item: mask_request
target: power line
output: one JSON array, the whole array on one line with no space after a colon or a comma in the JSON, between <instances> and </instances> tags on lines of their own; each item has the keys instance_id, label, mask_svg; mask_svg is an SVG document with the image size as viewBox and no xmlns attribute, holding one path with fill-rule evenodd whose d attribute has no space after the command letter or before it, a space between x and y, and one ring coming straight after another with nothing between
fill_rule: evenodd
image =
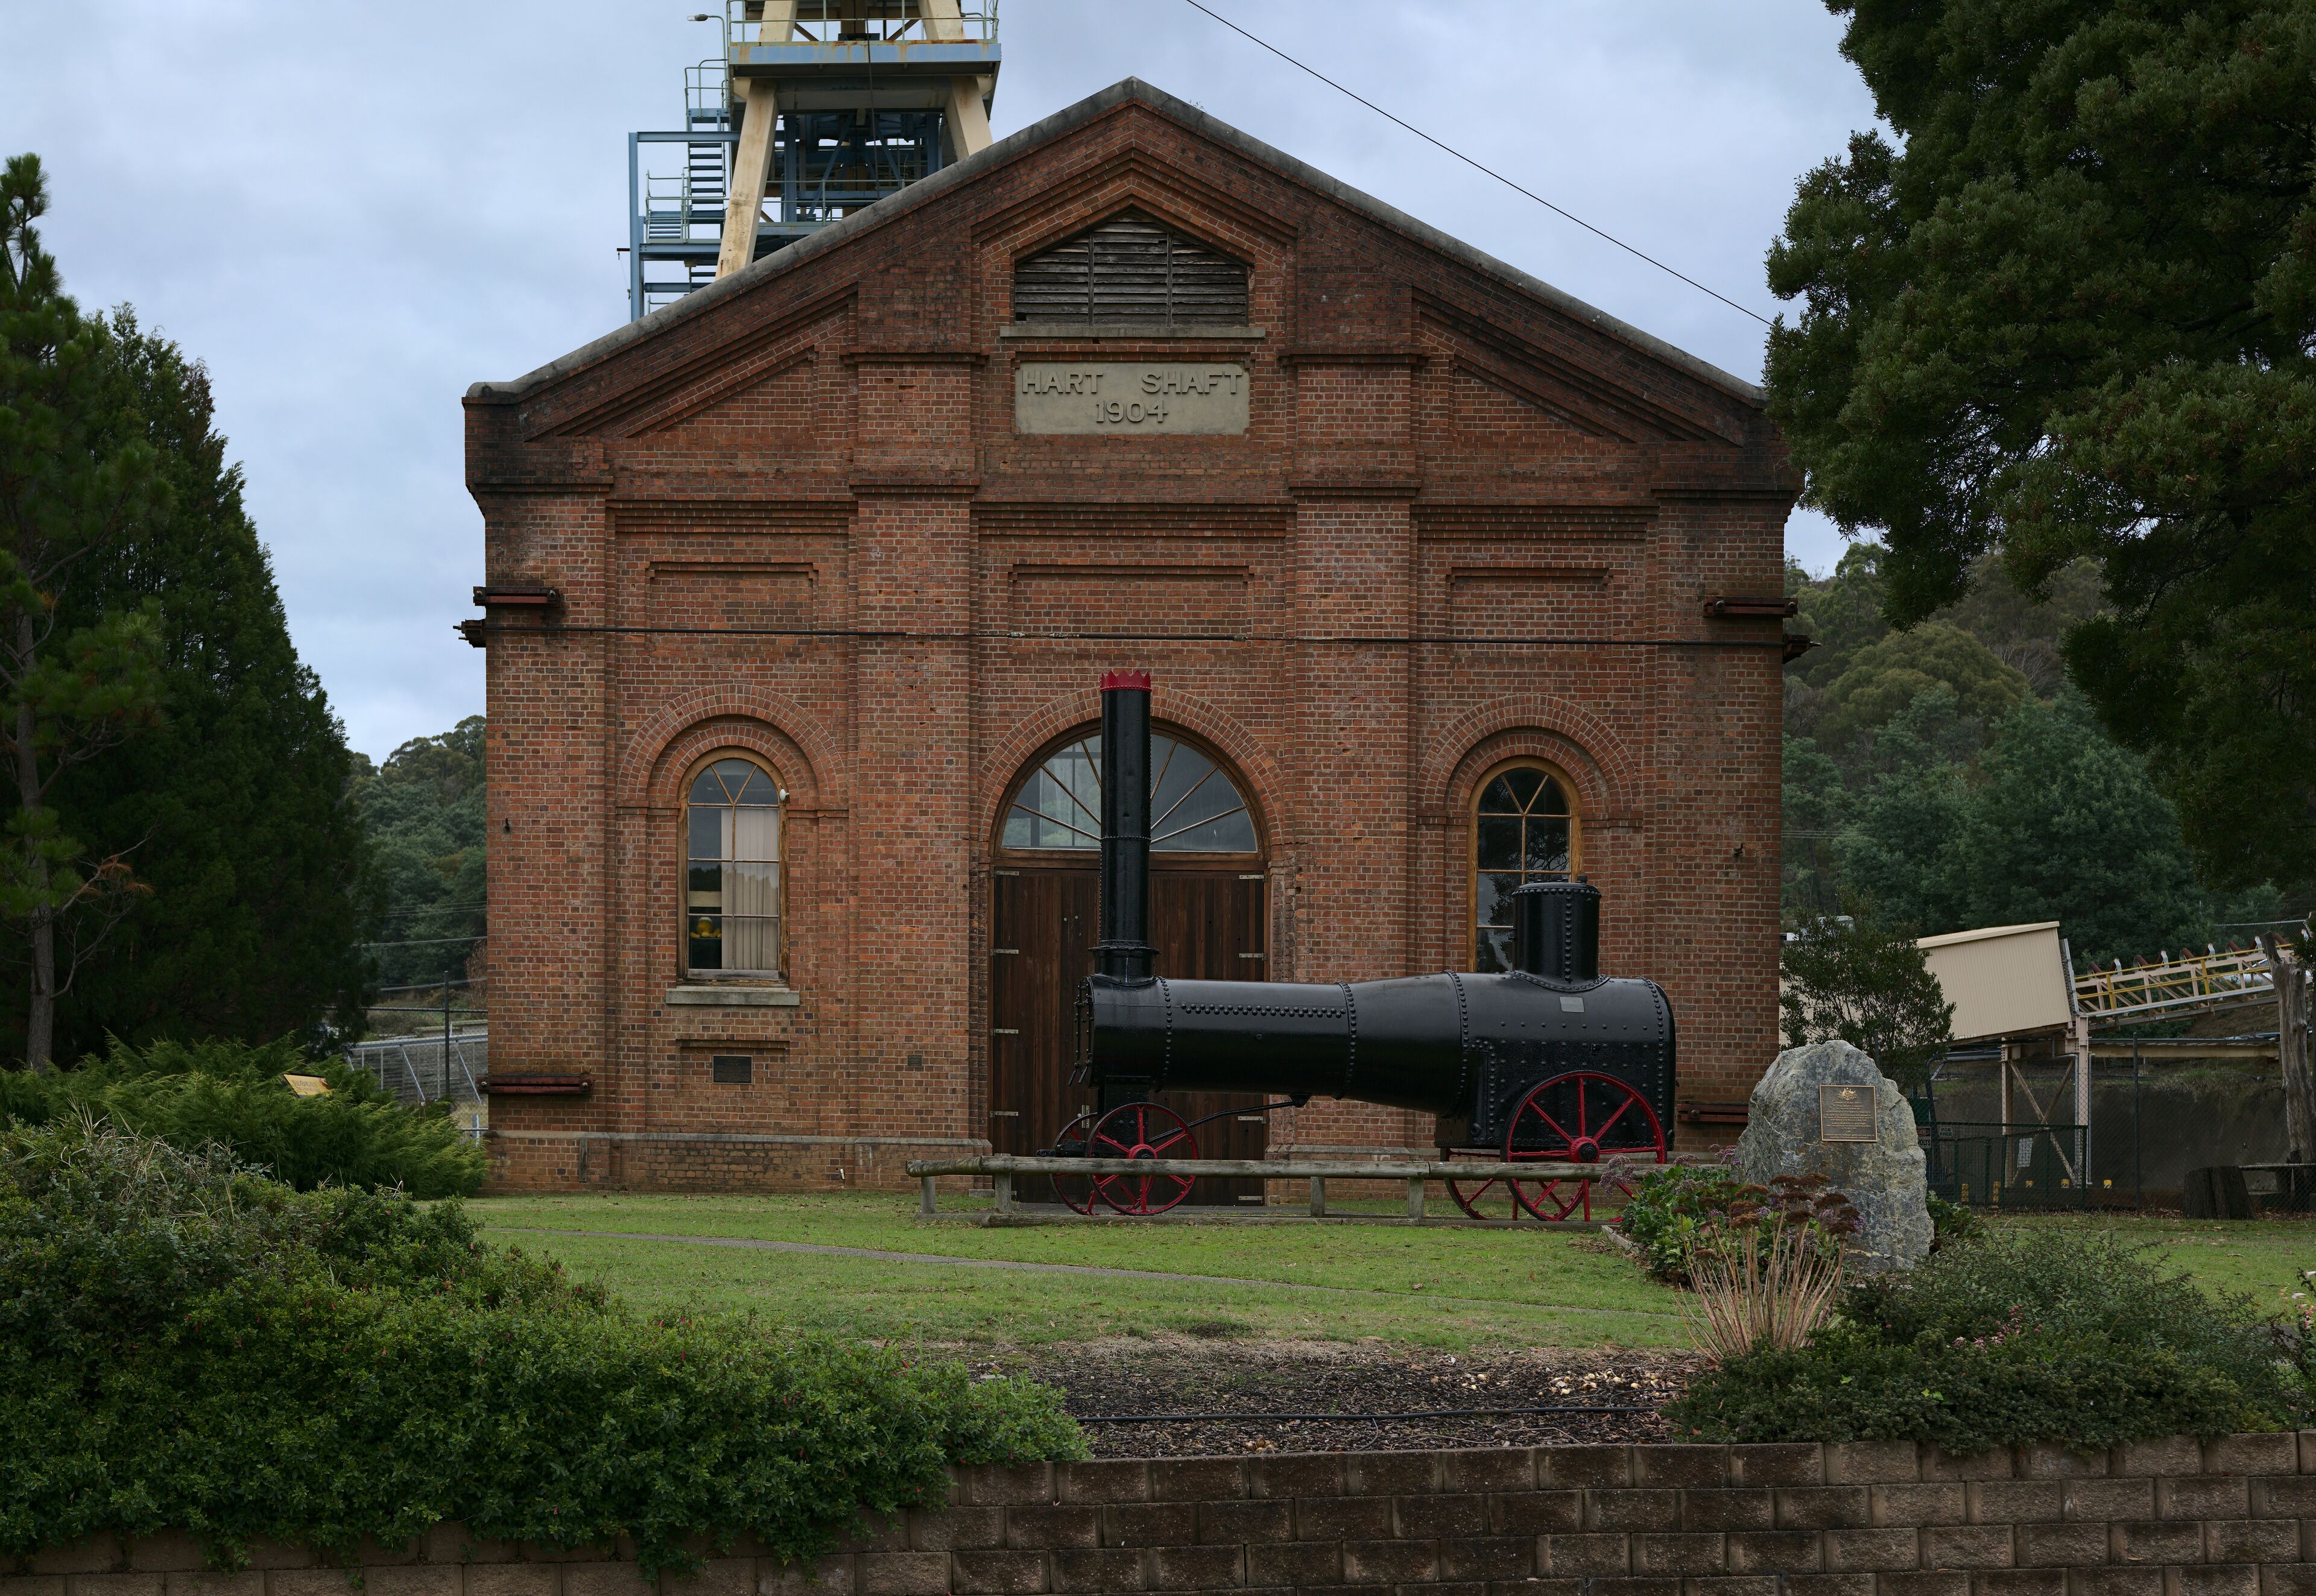
<instances>
[{"instance_id":1,"label":"power line","mask_svg":"<svg viewBox=\"0 0 2316 1596\"><path fill-rule=\"evenodd\" d=\"M1588 222L1402 119L1217 13L1198 0L1184 2L1226 28L1351 99L1394 124L1592 234L1767 326L1771 324L1768 318Z\"/></svg>"}]
</instances>

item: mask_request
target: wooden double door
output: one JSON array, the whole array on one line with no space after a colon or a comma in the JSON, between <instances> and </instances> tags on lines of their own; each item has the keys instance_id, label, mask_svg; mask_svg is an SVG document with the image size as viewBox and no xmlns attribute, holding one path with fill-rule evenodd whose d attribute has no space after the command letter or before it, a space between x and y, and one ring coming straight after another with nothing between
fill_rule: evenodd
<instances>
[{"instance_id":1,"label":"wooden double door","mask_svg":"<svg viewBox=\"0 0 2316 1596\"><path fill-rule=\"evenodd\" d=\"M1029 1155L1051 1148L1064 1126L1096 1105L1091 1087L1070 1083L1076 1047L1075 1004L1080 983L1092 972L1099 932L1099 873L1091 860L1086 864L1001 864L994 873L991 952L990 1141L997 1153ZM1266 877L1246 862L1217 866L1164 863L1153 858L1150 934L1159 975L1179 979L1264 980ZM1195 1131L1201 1157L1260 1158L1267 1145L1267 1115L1247 1112L1264 1100L1259 1095L1168 1092L1157 1099L1189 1122L1220 1115ZM1263 1200L1260 1181L1199 1181L1188 1201L1206 1204L1256 1204ZM1051 1193L1025 1193L1029 1201L1049 1200Z\"/></svg>"}]
</instances>

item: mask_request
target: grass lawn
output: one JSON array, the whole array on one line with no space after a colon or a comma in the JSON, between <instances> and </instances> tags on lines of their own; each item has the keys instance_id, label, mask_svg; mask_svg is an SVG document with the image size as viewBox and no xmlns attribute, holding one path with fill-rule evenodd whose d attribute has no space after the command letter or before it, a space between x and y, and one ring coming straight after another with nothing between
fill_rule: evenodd
<instances>
[{"instance_id":1,"label":"grass lawn","mask_svg":"<svg viewBox=\"0 0 2316 1596\"><path fill-rule=\"evenodd\" d=\"M1674 1349L1687 1346L1673 1296L1600 1239L1579 1233L1353 1226L1135 1226L990 1229L915 1220L910 1195L846 1194L793 1196L552 1196L483 1199L469 1205L494 1238L551 1255L645 1310L745 1310L766 1323L886 1341L1022 1346L1139 1334L1358 1342L1446 1349L1613 1345ZM2151 1216L2039 1215L1991 1219L1999 1227L2115 1230L2211 1290L2247 1292L2264 1307L2284 1308L2316 1265L2316 1221L2220 1222ZM652 1236L751 1240L1118 1272L1068 1273L648 1240Z\"/></svg>"},{"instance_id":2,"label":"grass lawn","mask_svg":"<svg viewBox=\"0 0 2316 1596\"><path fill-rule=\"evenodd\" d=\"M2316 1288L2303 1279L2303 1271L2316 1271L2316 1219L2284 1219L2241 1221L2191 1220L2177 1216L2073 1214L2007 1217L1993 1222L2005 1227L2110 1231L2147 1247L2151 1261L2169 1271L2187 1273L2208 1290L2244 1292L2264 1308L2283 1308L2296 1290L2316 1298Z\"/></svg>"},{"instance_id":3,"label":"grass lawn","mask_svg":"<svg viewBox=\"0 0 2316 1596\"><path fill-rule=\"evenodd\" d=\"M915 1221L911 1197L896 1193L777 1197L568 1196L484 1199L469 1205L494 1237L561 1258L579 1277L601 1281L640 1308L744 1309L769 1322L883 1340L1019 1344L1156 1333L1309 1340L1366 1340L1451 1349L1486 1345L1686 1345L1672 1297L1596 1237L1568 1233L1341 1226L984 1228ZM984 1260L1077 1265L1133 1273L1082 1275L699 1246L674 1242L538 1234L557 1229L753 1239Z\"/></svg>"}]
</instances>

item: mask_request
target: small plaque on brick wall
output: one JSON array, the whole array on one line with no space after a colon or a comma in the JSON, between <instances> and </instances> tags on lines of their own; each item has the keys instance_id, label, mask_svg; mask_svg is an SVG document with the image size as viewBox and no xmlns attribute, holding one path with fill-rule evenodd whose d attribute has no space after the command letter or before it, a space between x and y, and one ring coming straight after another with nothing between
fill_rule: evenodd
<instances>
[{"instance_id":1,"label":"small plaque on brick wall","mask_svg":"<svg viewBox=\"0 0 2316 1596\"><path fill-rule=\"evenodd\" d=\"M1017 431L1026 434L1073 434L1154 436L1168 434L1243 434L1249 424L1249 379L1246 367L1231 363L1145 362L1024 362L1015 374Z\"/></svg>"},{"instance_id":2,"label":"small plaque on brick wall","mask_svg":"<svg viewBox=\"0 0 2316 1596\"><path fill-rule=\"evenodd\" d=\"M711 1075L715 1084L753 1084L753 1057L745 1055L714 1055L711 1059Z\"/></svg>"},{"instance_id":3,"label":"small plaque on brick wall","mask_svg":"<svg viewBox=\"0 0 2316 1596\"><path fill-rule=\"evenodd\" d=\"M1875 1090L1870 1086L1824 1084L1820 1086L1820 1141L1826 1143L1878 1143L1878 1101Z\"/></svg>"}]
</instances>

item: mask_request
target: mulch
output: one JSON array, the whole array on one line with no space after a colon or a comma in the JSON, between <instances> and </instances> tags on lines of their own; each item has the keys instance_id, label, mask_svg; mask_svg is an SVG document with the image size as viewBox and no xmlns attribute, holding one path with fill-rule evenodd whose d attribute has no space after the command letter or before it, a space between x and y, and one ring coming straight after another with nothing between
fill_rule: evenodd
<instances>
[{"instance_id":1,"label":"mulch","mask_svg":"<svg viewBox=\"0 0 2316 1596\"><path fill-rule=\"evenodd\" d=\"M1015 1350L973 1361L977 1372L1026 1375L1062 1388L1069 1413L1083 1421L1121 1415L1170 1415L1150 1423L1085 1424L1093 1455L1114 1458L1466 1448L1661 1441L1667 1436L1659 1409L1679 1395L1700 1361L1694 1354L1630 1351L1422 1352L1362 1344L1250 1342L1167 1335ZM1626 1409L1619 1412L1522 1414L1500 1410L1545 1406Z\"/></svg>"}]
</instances>

